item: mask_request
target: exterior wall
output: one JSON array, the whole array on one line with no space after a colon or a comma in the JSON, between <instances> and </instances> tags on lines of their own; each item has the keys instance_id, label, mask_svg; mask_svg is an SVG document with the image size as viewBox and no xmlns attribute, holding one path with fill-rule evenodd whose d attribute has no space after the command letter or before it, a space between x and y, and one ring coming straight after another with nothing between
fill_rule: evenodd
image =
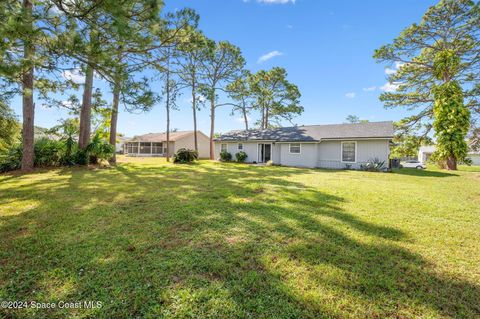
<instances>
[{"instance_id":1,"label":"exterior wall","mask_svg":"<svg viewBox=\"0 0 480 319\"><path fill-rule=\"evenodd\" d=\"M243 142L243 150L247 155L246 163L258 162L258 152L257 148L258 143L256 142ZM238 147L238 142L222 142L216 141L215 144L215 159L219 159L220 157L221 148L221 144L227 144L227 151L232 154L234 160L235 158L235 154L239 152Z\"/></svg>"},{"instance_id":2,"label":"exterior wall","mask_svg":"<svg viewBox=\"0 0 480 319\"><path fill-rule=\"evenodd\" d=\"M289 143L275 143L280 149L280 159L279 164L285 166L308 167L313 168L317 166L317 155L318 153L317 148L318 143L301 143L301 149L300 154L294 154L290 153L290 147Z\"/></svg>"},{"instance_id":3,"label":"exterior wall","mask_svg":"<svg viewBox=\"0 0 480 319\"><path fill-rule=\"evenodd\" d=\"M206 135L199 131L197 131L197 138L198 146L199 158L209 158L210 154L209 143L209 139ZM194 137L193 133L175 141L175 145L172 152L172 156L178 149L184 148L191 149L195 149L194 142Z\"/></svg>"},{"instance_id":4,"label":"exterior wall","mask_svg":"<svg viewBox=\"0 0 480 319\"><path fill-rule=\"evenodd\" d=\"M470 154L466 156L472 160L472 165L480 165L480 154Z\"/></svg>"},{"instance_id":5,"label":"exterior wall","mask_svg":"<svg viewBox=\"0 0 480 319\"><path fill-rule=\"evenodd\" d=\"M357 140L356 159L356 163L345 163L341 161L341 141L325 141L318 143L301 143L301 150L300 154L291 154L289 148L289 143L272 143L272 159L274 163L286 166L305 167L313 168L317 167L335 169L342 169L349 165L354 169L360 169L360 165L371 159L377 158L384 162L388 165L390 148L389 150L389 140L384 139L380 140ZM251 163L254 161L258 162L258 142L256 142L243 142L244 147L243 151L248 155L246 162ZM221 144L227 144L227 151L234 155L239 151L237 148L238 142L221 142L217 141L215 144L215 159L220 158Z\"/></svg>"},{"instance_id":6,"label":"exterior wall","mask_svg":"<svg viewBox=\"0 0 480 319\"><path fill-rule=\"evenodd\" d=\"M356 152L356 163L346 163L341 161L341 141L323 141L319 144L318 153L318 160L317 167L336 169L343 169L348 165L354 169L360 169L360 165L371 159L377 158L382 161L385 161L385 165L388 165L389 149L389 141L385 139L380 140L360 140L354 141L357 143ZM353 140L344 140L348 142Z\"/></svg>"}]
</instances>

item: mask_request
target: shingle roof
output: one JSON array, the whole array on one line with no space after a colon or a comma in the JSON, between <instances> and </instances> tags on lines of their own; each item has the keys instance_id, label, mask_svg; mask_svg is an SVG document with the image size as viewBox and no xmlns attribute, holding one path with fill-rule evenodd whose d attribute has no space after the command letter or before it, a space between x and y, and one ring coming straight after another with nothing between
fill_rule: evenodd
<instances>
[{"instance_id":1,"label":"shingle roof","mask_svg":"<svg viewBox=\"0 0 480 319\"><path fill-rule=\"evenodd\" d=\"M316 141L328 139L370 138L392 138L394 134L393 122L388 121L382 122L371 122L351 124L314 125L276 128L263 130L233 131L226 133L215 140L220 141L265 140L283 142L289 142L293 141L300 142Z\"/></svg>"},{"instance_id":2,"label":"shingle roof","mask_svg":"<svg viewBox=\"0 0 480 319\"><path fill-rule=\"evenodd\" d=\"M149 133L147 134L135 136L131 139L130 138L129 142L162 142L166 141L166 133ZM175 132L170 132L170 141L175 141L185 137L191 134L193 134L193 131L179 131Z\"/></svg>"}]
</instances>

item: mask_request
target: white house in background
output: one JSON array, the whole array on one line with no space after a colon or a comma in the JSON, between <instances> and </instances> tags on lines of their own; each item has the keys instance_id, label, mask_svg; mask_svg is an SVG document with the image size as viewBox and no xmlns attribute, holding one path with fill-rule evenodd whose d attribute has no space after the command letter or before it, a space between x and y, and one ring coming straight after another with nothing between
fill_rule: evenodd
<instances>
[{"instance_id":1,"label":"white house in background","mask_svg":"<svg viewBox=\"0 0 480 319\"><path fill-rule=\"evenodd\" d=\"M429 158L435 150L436 149L434 145L430 146L422 146L419 148L418 155L418 160L423 163L427 162ZM480 165L480 152L474 152L472 151L467 154L467 158L470 158L472 161L472 165Z\"/></svg>"},{"instance_id":2,"label":"white house in background","mask_svg":"<svg viewBox=\"0 0 480 319\"><path fill-rule=\"evenodd\" d=\"M422 163L427 163L430 157L434 152L435 150L435 146L433 145L429 145L431 146L420 146L418 153L418 160Z\"/></svg>"},{"instance_id":3,"label":"white house in background","mask_svg":"<svg viewBox=\"0 0 480 319\"><path fill-rule=\"evenodd\" d=\"M125 142L124 147L124 154L131 156L166 156L166 133L150 133L148 134L136 136ZM182 148L194 149L194 131L179 131L175 132L171 132L169 137L170 141L169 154L171 157L178 150ZM209 137L200 131L197 131L197 137L199 156L201 158L209 158Z\"/></svg>"},{"instance_id":4,"label":"white house in background","mask_svg":"<svg viewBox=\"0 0 480 319\"><path fill-rule=\"evenodd\" d=\"M132 138L128 137L121 136L117 138L117 142L115 146L115 152L118 153L123 153L124 151L124 146L125 142L131 139Z\"/></svg>"},{"instance_id":5,"label":"white house in background","mask_svg":"<svg viewBox=\"0 0 480 319\"><path fill-rule=\"evenodd\" d=\"M247 162L265 163L271 160L275 164L289 166L308 167L312 168L316 167L338 169L349 167L359 169L362 164L372 159L377 158L389 165L390 144L394 134L393 122L388 121L384 122L372 122L352 124L318 125L286 127L262 130L232 131L222 135L215 140L215 150L216 158L220 157L220 151L227 151L234 155L241 150L248 154Z\"/></svg>"}]
</instances>

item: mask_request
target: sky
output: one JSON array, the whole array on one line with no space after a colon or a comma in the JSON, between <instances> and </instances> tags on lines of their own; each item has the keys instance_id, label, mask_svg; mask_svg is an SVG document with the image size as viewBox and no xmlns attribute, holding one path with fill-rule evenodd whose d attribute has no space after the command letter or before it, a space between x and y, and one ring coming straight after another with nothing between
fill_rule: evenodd
<instances>
[{"instance_id":1,"label":"sky","mask_svg":"<svg viewBox=\"0 0 480 319\"><path fill-rule=\"evenodd\" d=\"M394 89L386 80L387 74L399 66L376 63L372 56L375 49L392 41L404 28L420 20L425 11L437 2L425 0L349 0L165 0L165 12L187 7L195 9L200 16L199 28L211 39L228 41L238 46L246 60L246 67L253 72L278 66L285 68L288 73L288 80L298 86L302 95L300 100L305 112L294 119L294 124L303 125L343 123L349 114L371 121L399 120L409 114L405 109L385 109L378 98L381 92ZM165 131L165 107L160 103L147 113L131 114L122 109L119 114L118 131L126 136ZM179 110L172 112L171 127L180 130L192 130L193 123L188 92L178 98ZM232 115L229 106L217 108L215 127L218 133L244 128L240 114ZM59 119L68 117L67 111L61 109L41 107L41 102L37 102L35 125L43 127L51 127L57 124ZM205 108L198 113L198 128L208 135L210 126L209 110ZM100 79L96 79L94 85L103 89L105 99L111 100L111 93ZM11 105L17 114L21 116L21 98L16 98ZM255 121L259 116L251 115L251 122Z\"/></svg>"}]
</instances>

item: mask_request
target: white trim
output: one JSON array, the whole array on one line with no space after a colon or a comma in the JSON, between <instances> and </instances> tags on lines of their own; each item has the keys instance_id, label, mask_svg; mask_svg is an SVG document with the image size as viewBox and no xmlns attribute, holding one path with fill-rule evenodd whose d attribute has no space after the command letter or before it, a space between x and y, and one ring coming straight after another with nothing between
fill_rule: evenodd
<instances>
[{"instance_id":1,"label":"white trim","mask_svg":"<svg viewBox=\"0 0 480 319\"><path fill-rule=\"evenodd\" d=\"M288 144L289 146L289 154L300 155L301 155L302 151L302 143L290 143ZM300 152L298 153L291 152L291 145L294 144L298 144L300 149Z\"/></svg>"},{"instance_id":2,"label":"white trim","mask_svg":"<svg viewBox=\"0 0 480 319\"><path fill-rule=\"evenodd\" d=\"M341 144L340 155L340 159L342 163L357 163L357 151L358 145L357 141L342 141ZM353 162L351 161L343 161L343 144L345 143L354 143L355 145L355 158Z\"/></svg>"},{"instance_id":3,"label":"white trim","mask_svg":"<svg viewBox=\"0 0 480 319\"><path fill-rule=\"evenodd\" d=\"M226 145L226 147L225 151L228 152L228 143L220 143L220 152L224 151L222 149L222 145Z\"/></svg>"}]
</instances>

